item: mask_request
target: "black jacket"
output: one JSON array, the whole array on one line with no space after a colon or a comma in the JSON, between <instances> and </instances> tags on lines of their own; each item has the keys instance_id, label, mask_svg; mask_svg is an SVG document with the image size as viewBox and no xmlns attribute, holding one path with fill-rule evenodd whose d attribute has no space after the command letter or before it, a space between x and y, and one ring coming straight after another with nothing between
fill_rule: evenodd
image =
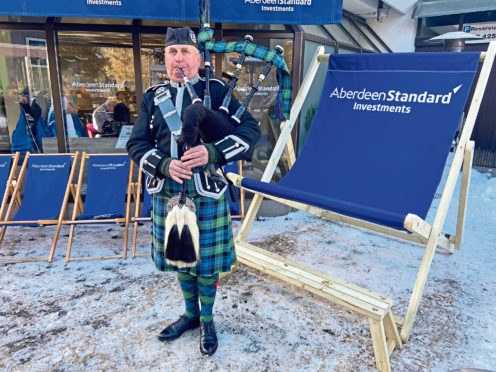
<instances>
[{"instance_id":1,"label":"black jacket","mask_svg":"<svg viewBox=\"0 0 496 372\"><path fill-rule=\"evenodd\" d=\"M154 148L158 149L161 156L170 157L170 132L163 118L159 108L154 105L154 101L155 91L165 84L159 84L149 88L145 93L139 108L138 117L135 123L129 140L127 143L127 149L132 159L139 164L142 156ZM241 117L241 122L235 129L233 134L239 137L249 144L250 148L254 147L260 136L260 131L259 124L247 110ZM211 79L210 85L212 109L217 110L221 105L228 87L222 80L216 79ZM204 80L200 78L193 86L199 98L203 98L205 85ZM233 97L228 108L231 116L234 114L240 105L238 101ZM191 104L191 98L186 90L183 97L183 108L181 112L184 112L184 108ZM175 102L177 89L169 84L168 87L172 97L172 101ZM228 160L232 161L244 158L242 154Z\"/></svg>"}]
</instances>

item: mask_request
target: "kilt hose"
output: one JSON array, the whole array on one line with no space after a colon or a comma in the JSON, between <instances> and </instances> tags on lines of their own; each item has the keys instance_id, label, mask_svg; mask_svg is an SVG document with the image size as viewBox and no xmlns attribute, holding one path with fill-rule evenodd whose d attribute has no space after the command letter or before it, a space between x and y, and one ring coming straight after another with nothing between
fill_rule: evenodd
<instances>
[{"instance_id":1,"label":"kilt hose","mask_svg":"<svg viewBox=\"0 0 496 372\"><path fill-rule=\"evenodd\" d=\"M165 222L167 215L166 205L169 198L181 193L182 185L167 177L161 192L153 194L152 205L152 234L151 255L157 269L161 271L178 271L201 277L210 276L223 272L229 272L236 261L236 255L234 245L230 212L227 197L225 193L217 200L207 197L199 196L196 191L193 180L185 180L187 197L193 199L196 207L196 212L200 238L200 258L198 263L195 267L178 269L177 267L167 264L165 256Z\"/></svg>"}]
</instances>

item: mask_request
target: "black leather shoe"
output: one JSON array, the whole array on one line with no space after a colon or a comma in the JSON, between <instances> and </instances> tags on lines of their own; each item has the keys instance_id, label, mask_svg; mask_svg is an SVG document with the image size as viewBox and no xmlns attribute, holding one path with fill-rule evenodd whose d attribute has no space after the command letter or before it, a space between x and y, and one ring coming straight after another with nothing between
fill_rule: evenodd
<instances>
[{"instance_id":1,"label":"black leather shoe","mask_svg":"<svg viewBox=\"0 0 496 372\"><path fill-rule=\"evenodd\" d=\"M194 329L200 326L200 319L198 315L198 317L190 318L184 315L180 315L182 316L176 321L167 326L159 335L158 338L161 341L170 341L179 338L185 331L189 330Z\"/></svg>"},{"instance_id":2,"label":"black leather shoe","mask_svg":"<svg viewBox=\"0 0 496 372\"><path fill-rule=\"evenodd\" d=\"M218 342L214 324L212 320L212 322L201 322L200 331L201 334L200 339L200 350L202 354L210 356L214 354L218 346Z\"/></svg>"}]
</instances>

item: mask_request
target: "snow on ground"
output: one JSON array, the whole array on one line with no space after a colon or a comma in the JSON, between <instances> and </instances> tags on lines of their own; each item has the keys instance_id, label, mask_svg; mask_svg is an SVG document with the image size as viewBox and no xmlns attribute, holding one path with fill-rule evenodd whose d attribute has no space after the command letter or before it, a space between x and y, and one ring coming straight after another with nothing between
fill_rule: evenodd
<instances>
[{"instance_id":1,"label":"snow on ground","mask_svg":"<svg viewBox=\"0 0 496 372\"><path fill-rule=\"evenodd\" d=\"M220 345L214 357L202 357L198 349L199 331L190 331L172 343L161 343L156 338L158 332L183 312L182 297L174 274L156 272L149 257L63 263L69 228L64 226L53 263L39 262L0 264L0 371L143 371L373 371L375 365L367 318L243 265L234 273L221 279L215 307L215 319ZM496 370L496 323L494 314L496 298L495 250L496 244L496 178L473 170L463 249L453 255L436 253L410 339L403 349L390 355L392 368L397 371L446 371L466 367ZM372 232L320 219L297 211L286 216L257 219L248 240L279 254L393 298L395 315L404 316L423 251L420 247L395 239L389 239ZM106 225L94 227L78 226L72 256L119 254L123 243L123 227ZM48 254L54 228L8 228L0 252L0 257ZM149 225L139 227L139 251L147 252L149 248ZM457 205L455 201L451 206L444 231L455 232ZM436 199L429 216L430 222L440 199Z\"/></svg>"}]
</instances>

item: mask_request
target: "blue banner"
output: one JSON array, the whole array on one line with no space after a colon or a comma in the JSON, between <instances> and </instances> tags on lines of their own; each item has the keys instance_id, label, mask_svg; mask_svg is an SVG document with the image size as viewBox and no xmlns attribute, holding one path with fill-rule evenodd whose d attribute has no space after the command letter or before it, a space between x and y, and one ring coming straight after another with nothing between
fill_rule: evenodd
<instances>
[{"instance_id":1,"label":"blue banner","mask_svg":"<svg viewBox=\"0 0 496 372\"><path fill-rule=\"evenodd\" d=\"M68 17L94 17L146 19L158 19L174 21L199 21L199 0L74 0L51 0L49 4L44 0L9 0L3 2L0 8L0 14L6 15L29 16ZM319 24L340 23L342 11L342 0L212 0L211 22L253 23L274 24Z\"/></svg>"}]
</instances>

